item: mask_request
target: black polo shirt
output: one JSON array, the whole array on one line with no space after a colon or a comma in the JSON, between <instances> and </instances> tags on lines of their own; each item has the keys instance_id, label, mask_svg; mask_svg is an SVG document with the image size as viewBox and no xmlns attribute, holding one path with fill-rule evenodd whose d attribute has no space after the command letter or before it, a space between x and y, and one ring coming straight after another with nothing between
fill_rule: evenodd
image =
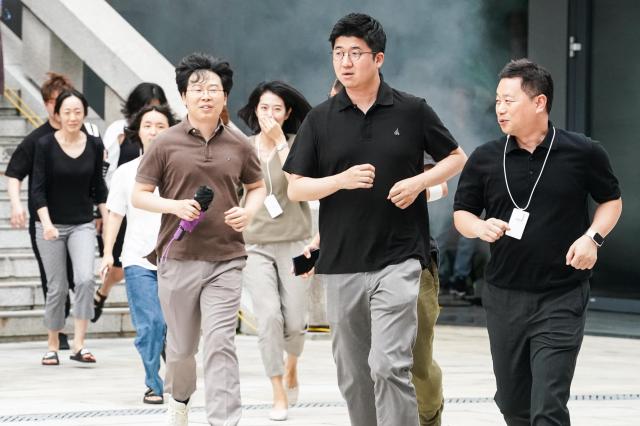
<instances>
[{"instance_id":1,"label":"black polo shirt","mask_svg":"<svg viewBox=\"0 0 640 426\"><path fill-rule=\"evenodd\" d=\"M427 264L429 249L428 212L425 195L423 191L411 206L404 210L398 208L386 197L395 182L423 173L423 153L426 152L439 162L457 148L456 142L435 113L423 99L394 90L382 81L375 103L365 114L352 103L345 90L314 108L308 115L300 128L283 169L287 172L307 177L320 178L338 174L355 165L369 163L376 168L373 189L341 190L320 200L319 225L321 240L321 253L316 266L317 272L325 274L354 273L379 270L388 265L397 264L411 258L419 259L424 268Z\"/></svg>"},{"instance_id":2,"label":"black polo shirt","mask_svg":"<svg viewBox=\"0 0 640 426\"><path fill-rule=\"evenodd\" d=\"M583 135L556 128L556 136L543 173L533 195L528 211L530 215L521 240L506 236L491 244L491 258L486 271L487 282L499 287L536 291L564 285L576 285L592 276L590 270L577 270L565 264L566 253L573 242L586 232L590 224L587 199L589 195L598 203L618 199L621 195L617 179L614 174L607 153L600 144ZM479 216L486 210L486 218L496 218L508 222L514 207L507 192L503 169L503 159L506 136L478 147L469 158L461 175L454 201L454 210L464 210ZM506 168L509 187L515 201L521 208L525 206L534 184L539 174L550 145L553 131L550 123L548 132L544 140L532 154L518 146L515 138L510 138L506 151Z\"/></svg>"}]
</instances>

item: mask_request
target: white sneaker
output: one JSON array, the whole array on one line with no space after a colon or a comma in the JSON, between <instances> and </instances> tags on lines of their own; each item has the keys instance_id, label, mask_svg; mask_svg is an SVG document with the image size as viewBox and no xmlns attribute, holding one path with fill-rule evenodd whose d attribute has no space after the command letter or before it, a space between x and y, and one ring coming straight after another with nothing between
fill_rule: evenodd
<instances>
[{"instance_id":1,"label":"white sneaker","mask_svg":"<svg viewBox=\"0 0 640 426\"><path fill-rule=\"evenodd\" d=\"M181 403L177 401L172 397L169 398L168 408L167 415L168 413L167 424L169 426L188 426L188 413L191 403L191 399L188 404Z\"/></svg>"},{"instance_id":2,"label":"white sneaker","mask_svg":"<svg viewBox=\"0 0 640 426\"><path fill-rule=\"evenodd\" d=\"M287 419L288 415L288 410L286 409L272 409L269 413L269 419L273 421L283 421Z\"/></svg>"}]
</instances>

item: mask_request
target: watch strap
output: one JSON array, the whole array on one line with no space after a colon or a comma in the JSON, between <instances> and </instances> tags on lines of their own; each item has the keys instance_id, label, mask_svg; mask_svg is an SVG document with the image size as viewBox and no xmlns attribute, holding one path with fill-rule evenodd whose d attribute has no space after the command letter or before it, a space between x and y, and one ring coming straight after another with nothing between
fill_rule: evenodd
<instances>
[{"instance_id":1,"label":"watch strap","mask_svg":"<svg viewBox=\"0 0 640 426\"><path fill-rule=\"evenodd\" d=\"M585 234L586 235L595 243L597 247L601 247L603 245L604 241L604 237L602 237L599 233L592 229L588 229Z\"/></svg>"}]
</instances>

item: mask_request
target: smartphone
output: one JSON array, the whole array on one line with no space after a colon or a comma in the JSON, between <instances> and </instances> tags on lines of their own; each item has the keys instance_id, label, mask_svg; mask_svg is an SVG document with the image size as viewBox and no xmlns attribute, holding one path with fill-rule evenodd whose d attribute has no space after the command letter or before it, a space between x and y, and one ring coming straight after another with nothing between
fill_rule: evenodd
<instances>
[{"instance_id":1,"label":"smartphone","mask_svg":"<svg viewBox=\"0 0 640 426\"><path fill-rule=\"evenodd\" d=\"M310 251L311 256L309 259L302 254L293 258L293 262L294 272L295 275L301 275L310 271L314 266L319 256L319 249L315 249Z\"/></svg>"}]
</instances>

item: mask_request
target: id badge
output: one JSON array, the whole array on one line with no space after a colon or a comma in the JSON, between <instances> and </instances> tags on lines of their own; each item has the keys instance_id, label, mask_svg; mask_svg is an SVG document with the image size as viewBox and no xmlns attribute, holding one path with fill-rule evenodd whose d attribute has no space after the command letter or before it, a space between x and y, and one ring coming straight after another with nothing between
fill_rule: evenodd
<instances>
[{"instance_id":1,"label":"id badge","mask_svg":"<svg viewBox=\"0 0 640 426\"><path fill-rule=\"evenodd\" d=\"M509 222L510 229L505 234L511 237L519 240L521 239L527 222L529 217L529 213L523 210L515 208L512 212Z\"/></svg>"},{"instance_id":2,"label":"id badge","mask_svg":"<svg viewBox=\"0 0 640 426\"><path fill-rule=\"evenodd\" d=\"M274 194L270 194L265 198L264 203L265 206L272 219L275 218L284 213L277 199Z\"/></svg>"}]
</instances>

